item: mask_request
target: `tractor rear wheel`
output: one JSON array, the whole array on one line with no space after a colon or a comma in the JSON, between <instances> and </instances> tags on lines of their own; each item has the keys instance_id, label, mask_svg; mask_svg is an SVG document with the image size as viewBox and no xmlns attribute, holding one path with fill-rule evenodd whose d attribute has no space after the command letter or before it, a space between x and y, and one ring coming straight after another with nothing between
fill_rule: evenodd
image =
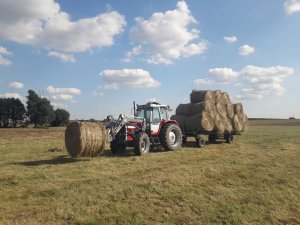
<instances>
[{"instance_id":1,"label":"tractor rear wheel","mask_svg":"<svg viewBox=\"0 0 300 225\"><path fill-rule=\"evenodd\" d=\"M177 125L173 123L168 123L170 124L166 124L162 130L160 136L160 140L162 145L166 151L172 151L176 150L180 148L182 144L182 134L181 130L178 125Z\"/></svg>"},{"instance_id":2,"label":"tractor rear wheel","mask_svg":"<svg viewBox=\"0 0 300 225\"><path fill-rule=\"evenodd\" d=\"M126 144L119 144L115 141L111 141L113 142L110 142L110 148L112 153L115 154L120 153L124 153L126 150Z\"/></svg>"},{"instance_id":3,"label":"tractor rear wheel","mask_svg":"<svg viewBox=\"0 0 300 225\"><path fill-rule=\"evenodd\" d=\"M148 136L145 132L140 132L137 136L137 137L134 144L134 151L136 155L140 155L147 154L149 152L150 146L150 140Z\"/></svg>"}]
</instances>

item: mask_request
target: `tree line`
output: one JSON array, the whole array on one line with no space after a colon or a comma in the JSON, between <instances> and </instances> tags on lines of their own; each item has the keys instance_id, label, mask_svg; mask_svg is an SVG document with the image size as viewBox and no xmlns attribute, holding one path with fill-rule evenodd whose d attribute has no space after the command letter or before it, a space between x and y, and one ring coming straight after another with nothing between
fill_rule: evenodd
<instances>
[{"instance_id":1,"label":"tree line","mask_svg":"<svg viewBox=\"0 0 300 225\"><path fill-rule=\"evenodd\" d=\"M54 110L53 107L48 99L44 97L41 97L32 90L28 90L28 94L26 97L26 109L23 103L19 99L13 98L0 98L0 127L11 127L9 126L17 127L18 125L23 126L28 126L29 123L33 123L34 127L43 126L59 126L66 125L69 121L70 113L66 110L57 108L59 109Z\"/></svg>"}]
</instances>

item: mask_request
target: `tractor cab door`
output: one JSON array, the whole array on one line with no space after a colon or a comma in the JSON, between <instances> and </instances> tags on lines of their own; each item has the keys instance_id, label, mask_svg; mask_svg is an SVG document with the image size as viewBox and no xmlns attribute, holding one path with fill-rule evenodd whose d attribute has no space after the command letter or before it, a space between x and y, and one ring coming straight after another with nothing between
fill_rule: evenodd
<instances>
[{"instance_id":1,"label":"tractor cab door","mask_svg":"<svg viewBox=\"0 0 300 225\"><path fill-rule=\"evenodd\" d=\"M160 112L158 107L153 107L152 112L152 117L151 130L151 134L153 135L157 135L159 131L161 119L160 116Z\"/></svg>"}]
</instances>

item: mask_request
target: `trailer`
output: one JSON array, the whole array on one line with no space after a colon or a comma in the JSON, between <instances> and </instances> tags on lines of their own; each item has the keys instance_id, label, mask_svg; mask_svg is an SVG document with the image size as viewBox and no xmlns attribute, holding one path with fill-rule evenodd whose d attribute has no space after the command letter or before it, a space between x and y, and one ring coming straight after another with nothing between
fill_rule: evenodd
<instances>
[{"instance_id":1,"label":"trailer","mask_svg":"<svg viewBox=\"0 0 300 225\"><path fill-rule=\"evenodd\" d=\"M207 135L208 137L208 143L214 143L224 141L229 144L231 144L233 141L234 137L234 133L232 132L224 132L222 133L214 131L209 132L195 131L197 130L190 132L184 130L181 126L182 134L182 142L183 146L187 143L187 139L190 137L191 137L195 138L196 146L200 148L203 148L206 144L205 138L202 136Z\"/></svg>"}]
</instances>

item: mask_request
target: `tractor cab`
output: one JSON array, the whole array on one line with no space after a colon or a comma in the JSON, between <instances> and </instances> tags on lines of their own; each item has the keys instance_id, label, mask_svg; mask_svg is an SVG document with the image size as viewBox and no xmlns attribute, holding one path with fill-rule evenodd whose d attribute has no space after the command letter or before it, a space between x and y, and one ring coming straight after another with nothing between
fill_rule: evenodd
<instances>
[{"instance_id":1,"label":"tractor cab","mask_svg":"<svg viewBox=\"0 0 300 225\"><path fill-rule=\"evenodd\" d=\"M148 102L147 104L143 105L137 105L137 109L135 113L135 117L143 119L145 119L146 123L146 130L153 135L158 135L161 127L163 123L167 122L169 119L169 111L171 111L169 106L167 105L162 105L156 102Z\"/></svg>"}]
</instances>

